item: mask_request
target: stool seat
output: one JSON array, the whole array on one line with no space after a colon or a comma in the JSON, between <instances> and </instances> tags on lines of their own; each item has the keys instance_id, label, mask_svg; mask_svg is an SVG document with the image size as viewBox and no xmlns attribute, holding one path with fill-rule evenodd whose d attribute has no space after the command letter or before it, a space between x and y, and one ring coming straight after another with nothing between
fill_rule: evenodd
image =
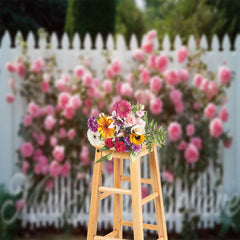
<instances>
[{"instance_id":1,"label":"stool seat","mask_svg":"<svg viewBox=\"0 0 240 240\"><path fill-rule=\"evenodd\" d=\"M101 146L96 146L95 157L95 162L93 174L91 199L88 229L87 240L116 240L118 239L125 240L121 237L123 236L122 227L125 226L133 227L134 235L134 240L144 240L143 228L144 229L154 230L158 232L159 240L167 240L167 234L164 210L161 185L159 168L156 144L155 143L150 154L145 146L142 146L141 150L134 162L130 162L130 176L123 176L123 159L128 159L130 155L126 152L120 152L109 150L100 152ZM97 236L97 226L100 201L112 195L113 195L113 231L104 236ZM99 159L113 151L113 163L114 167L113 172L113 187L109 187L101 186L102 182L103 164L105 162L100 162L96 163ZM154 200L155 210L157 223L156 225L143 223L142 208L143 205L151 201ZM122 219L123 201L123 195L130 195L132 198L132 207L133 221L127 221ZM141 178L140 163L140 157L144 156L149 154L149 161L151 176L151 178ZM153 192L144 198L142 200L141 183L150 184L152 185ZM131 189L124 189L122 186L124 181L131 182Z\"/></svg>"}]
</instances>

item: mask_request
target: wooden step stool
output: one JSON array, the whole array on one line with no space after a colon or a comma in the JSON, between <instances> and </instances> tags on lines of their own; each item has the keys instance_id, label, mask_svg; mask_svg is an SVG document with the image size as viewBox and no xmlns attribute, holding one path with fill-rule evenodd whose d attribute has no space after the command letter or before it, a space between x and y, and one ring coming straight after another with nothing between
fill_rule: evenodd
<instances>
[{"instance_id":1,"label":"wooden step stool","mask_svg":"<svg viewBox=\"0 0 240 240\"><path fill-rule=\"evenodd\" d=\"M148 154L148 150L143 146L138 156L134 162L130 162L130 177L126 176L123 176L123 159L128 159L129 157L128 152L123 152L119 153L115 151L113 154L113 162L114 166L113 175L113 187L107 187L101 186L102 182L103 162L98 163L94 165L93 179L92 184L91 203L90 208L88 229L87 240L111 240L122 239L122 226L129 226L133 227L134 235L134 240L143 240L144 236L143 229L157 230L159 236L158 240L167 240L167 234L164 210L160 177L159 168L156 145L155 145L149 157L150 170L151 174L151 179L141 178L140 164L140 157ZM100 200L101 200L113 194L113 231L105 236L97 236L97 226ZM157 225L147 224L143 224L142 206L154 199L155 206ZM123 194L132 195L132 202L133 222L122 220L123 198ZM141 183L152 184L153 193L142 199L141 187ZM96 148L95 158L95 162L103 156L111 152L107 151L99 152ZM122 188L122 181L131 181L131 190Z\"/></svg>"}]
</instances>

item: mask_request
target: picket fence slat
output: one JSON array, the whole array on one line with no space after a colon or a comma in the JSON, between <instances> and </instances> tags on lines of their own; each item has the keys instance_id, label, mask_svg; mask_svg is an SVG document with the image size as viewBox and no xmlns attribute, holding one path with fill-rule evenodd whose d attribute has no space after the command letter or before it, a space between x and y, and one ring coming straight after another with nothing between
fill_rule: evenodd
<instances>
[{"instance_id":1,"label":"picket fence slat","mask_svg":"<svg viewBox=\"0 0 240 240\"><path fill-rule=\"evenodd\" d=\"M223 150L222 156L224 167L223 189L214 185L220 173L215 171L214 167L210 165L208 170L202 175L197 183L193 187L191 193L179 180L170 187L163 186L163 195L169 195L173 194L178 197L170 205L166 210L166 214L167 226L169 231L174 230L180 232L182 228L182 218L179 208L183 204L187 207L195 209L197 214L201 214L201 221L197 227L213 228L218 221L223 202L222 200L223 190L231 193L237 189L240 191L238 184L240 177L238 173L240 166L238 159L240 159L240 150L234 142L231 150ZM74 203L79 202L84 185L84 181L91 182L91 175L88 175L86 180L81 180L77 183L71 184L70 178L56 178L53 189L48 193L45 201L40 202L35 206L30 205L22 212L21 217L24 227L29 222L31 227L53 224L57 227L62 227L64 223L63 212L67 209L67 220L75 226L79 223L87 226L90 200L89 196L86 197L83 209L81 209ZM27 104L18 95L14 104L10 106L5 100L5 96L9 89L8 83L9 75L4 68L5 62L15 60L16 56L20 54L21 50L17 44L17 37L15 40L15 48L10 48L10 36L7 31L2 39L0 50L0 93L0 112L4 112L4 116L0 120L0 144L1 148L0 169L7 169L0 177L3 182L9 183L12 175L17 169L14 165L18 159L15 151L21 142L17 135L18 126L22 119ZM106 63L103 59L101 53L104 49L104 44L102 36L98 34L95 43L95 49L92 49L93 43L89 33L84 37L83 44L83 49L81 49L81 41L78 34L74 34L72 45L73 49L69 49L70 45L68 36L65 32L61 41L61 48L58 49L59 43L55 33L50 36L50 49L46 50L46 40L39 40L39 48L35 48L37 45L33 33L30 32L27 37L30 58L34 60L48 53L55 54L58 66L65 74L78 63L78 55L86 52L90 59L99 77ZM208 42L206 36L203 35L200 40L200 46L206 49L206 54L203 59L211 70L217 70L217 68L224 60L236 74L236 78L240 76L240 35L238 35L235 41L235 51L231 50L229 35L225 35L223 42L221 51L218 37L215 35L211 43L211 51L208 51ZM122 35L118 35L115 42L113 37L110 33L107 38L106 43L106 49L111 50L111 56L126 64L127 69L132 66L128 63L132 56L132 51L139 48L136 35L132 35L130 40L129 49ZM228 91L229 102L227 103L230 113L229 121L226 125L226 129L230 129L230 131L236 141L240 141L240 126L236 123L240 121L240 113L237 109L240 98L238 93L240 86L239 81L234 81L232 86ZM101 203L99 219L100 226L107 227L112 221L112 197L108 197ZM176 54L176 50L181 47L182 41L179 35L175 37L173 46L175 50L172 50L171 43L168 35L165 35L161 44L153 42L158 49L160 44L162 49L173 58ZM153 202L148 203L150 204L143 207L144 220L151 224L155 223L155 215ZM124 219L131 221L131 198L124 195L123 214ZM142 161L142 177L149 177L148 161L145 157ZM112 185L112 178L104 169L104 179L103 184ZM196 41L192 35L188 40L188 47L193 50L196 48ZM129 182L124 182L123 187L127 189L131 187ZM129 162L125 160L124 165L125 169L129 169ZM15 77L16 82L20 84L22 80ZM178 66L175 61L172 66ZM16 34L22 36L21 31ZM209 202L204 200L210 198ZM161 167L161 160L159 157L160 165ZM130 227L124 227L126 230ZM129 174L126 170L125 174Z\"/></svg>"}]
</instances>

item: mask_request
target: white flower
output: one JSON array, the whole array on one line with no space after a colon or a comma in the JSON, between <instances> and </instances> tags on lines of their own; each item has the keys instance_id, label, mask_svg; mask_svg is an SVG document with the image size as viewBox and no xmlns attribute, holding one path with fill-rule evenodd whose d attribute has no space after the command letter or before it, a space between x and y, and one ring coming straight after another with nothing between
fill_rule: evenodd
<instances>
[{"instance_id":1,"label":"white flower","mask_svg":"<svg viewBox=\"0 0 240 240\"><path fill-rule=\"evenodd\" d=\"M100 140L100 136L99 132L96 132L96 133L92 131L89 129L88 128L87 135L88 139L91 145L96 146L102 145L103 143L104 142Z\"/></svg>"},{"instance_id":2,"label":"white flower","mask_svg":"<svg viewBox=\"0 0 240 240\"><path fill-rule=\"evenodd\" d=\"M145 128L143 126L139 125L135 125L135 126L131 128L131 132L135 132L137 135L141 135L145 134Z\"/></svg>"}]
</instances>

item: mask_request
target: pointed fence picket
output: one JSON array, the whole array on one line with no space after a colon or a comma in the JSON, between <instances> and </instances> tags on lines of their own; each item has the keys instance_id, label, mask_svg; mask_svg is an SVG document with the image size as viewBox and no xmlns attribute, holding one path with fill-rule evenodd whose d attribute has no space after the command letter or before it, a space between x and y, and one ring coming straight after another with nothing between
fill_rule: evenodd
<instances>
[{"instance_id":1,"label":"pointed fence picket","mask_svg":"<svg viewBox=\"0 0 240 240\"><path fill-rule=\"evenodd\" d=\"M225 128L230 130L234 140L231 150L223 150L220 160L224 165L223 187L216 187L214 184L218 178L219 173L211 165L189 192L181 182L177 181L170 187L164 186L163 191L164 196L174 194L177 199L166 208L166 216L168 231L174 230L180 233L182 226L182 216L178 208L184 204L186 208L192 208L202 216L198 228L212 228L219 220L219 216L224 200L225 193L231 194L235 192L240 192L240 173L240 148L236 146L240 143L240 112L238 108L240 101L240 96L238 92L240 88L240 71L239 67L240 61L240 35L236 37L234 52L231 48L229 36L225 35L221 47L217 35L212 38L210 51L207 39L204 35L200 39L199 45L207 50L203 57L203 61L207 64L209 69L214 70L225 61L230 68L235 72L235 78L231 87L227 90L228 98L227 106L230 112L230 118ZM48 44L45 40L40 39L37 49L33 33L29 33L27 38L28 48L28 54L32 60L46 55L50 56L54 53L59 69L66 74L77 65L79 54L87 55L98 76L102 76L102 72L106 63L102 55L102 51L109 50L112 58L116 58L126 64L127 71L131 67L130 62L133 51L140 47L135 35L131 36L129 47L125 43L123 36L118 35L115 40L111 34L107 37L106 44L104 44L102 36L98 34L94 44L89 34L86 35L82 43L79 34L75 34L70 45L69 36L65 33L59 43L55 33L50 36L50 48L46 48ZM30 204L24 210L21 215L23 225L30 223L31 227L46 226L53 223L56 227L63 227L64 219L76 226L79 222L87 227L89 204L90 200L88 195L81 210L77 204L80 200L85 179L72 184L70 178L56 178L54 188L48 193L47 198L35 206ZM18 96L13 104L9 105L5 100L6 94L9 90L8 83L9 76L4 67L6 62L14 60L21 52L20 47L10 48L10 36L7 31L2 39L0 50L0 112L3 113L0 119L0 169L4 169L0 175L1 182L9 184L11 177L17 170L15 166L17 159L16 150L22 141L17 135L19 124L22 120L26 105L23 99ZM107 198L101 203L99 221L101 227L107 227L112 221L112 198ZM153 44L174 58L177 49L182 45L181 37L176 36L173 46L173 51L168 35L165 35L162 42ZM143 207L144 220L148 223L155 223L153 202ZM124 196L123 215L124 219L131 220L131 200L130 196ZM147 159L142 159L142 177L149 177L149 172ZM193 36L190 36L187 46L192 50L196 49L197 44ZM104 184L111 185L113 178L104 171ZM124 182L124 188L130 188L130 183ZM124 165L127 170L130 164L126 160ZM22 80L18 78L16 82L20 84ZM91 181L91 174L86 181ZM174 62L172 66L179 66ZM17 46L17 37L14 44ZM17 36L22 36L19 31Z\"/></svg>"}]
</instances>

